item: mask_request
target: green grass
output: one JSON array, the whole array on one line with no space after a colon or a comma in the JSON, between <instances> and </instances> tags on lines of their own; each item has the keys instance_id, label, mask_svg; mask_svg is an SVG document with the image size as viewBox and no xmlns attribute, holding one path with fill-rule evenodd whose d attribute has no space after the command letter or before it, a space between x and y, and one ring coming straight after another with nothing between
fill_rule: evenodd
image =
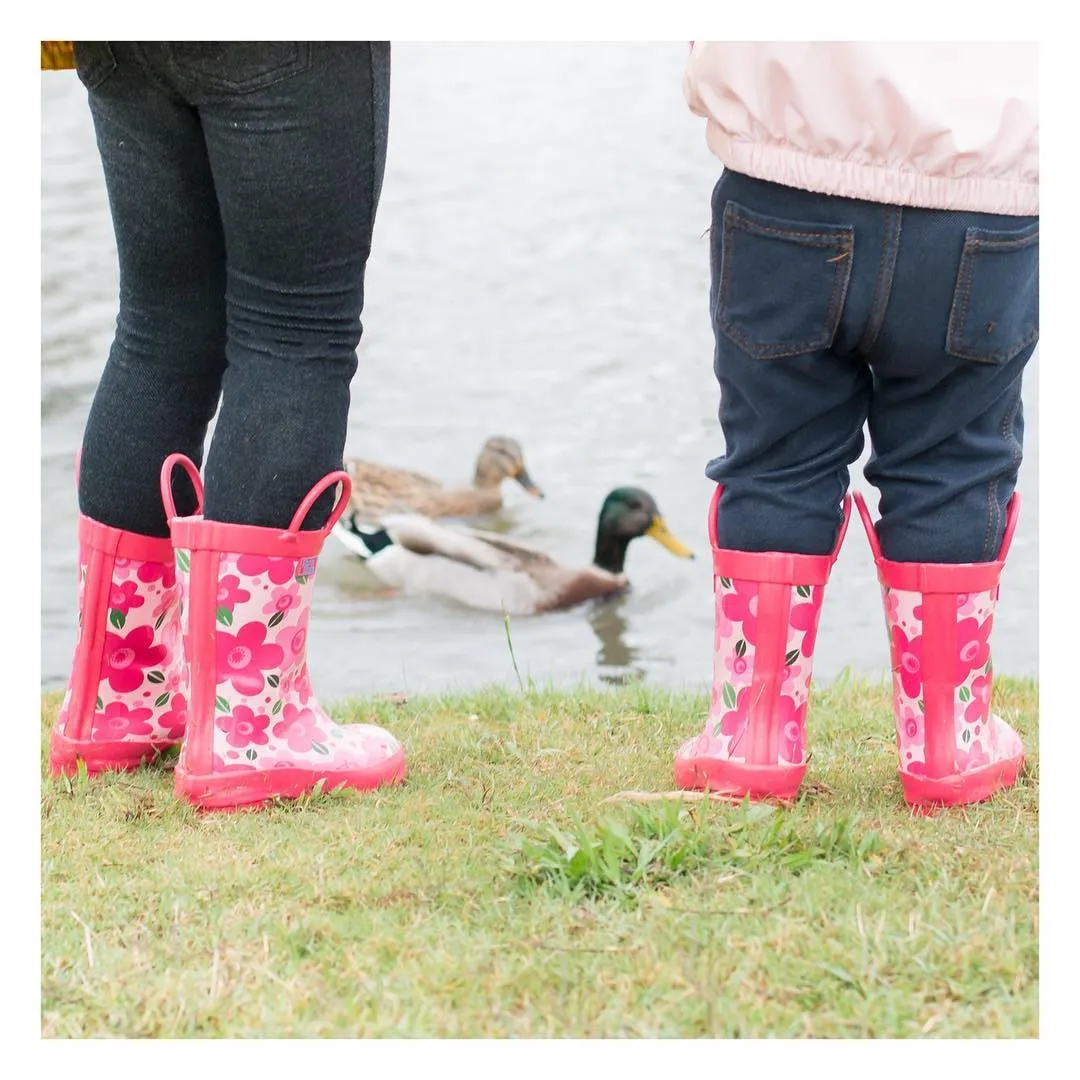
<instances>
[{"instance_id":1,"label":"green grass","mask_svg":"<svg viewBox=\"0 0 1080 1080\"><path fill-rule=\"evenodd\" d=\"M1038 1003L1038 687L1033 681L997 680L996 709L1022 731L1029 754L1020 784L990 803L923 818L906 810L896 775L889 702L885 688L842 679L815 691L810 717L812 758L800 802L788 810L705 801L604 801L622 791L670 791L672 752L702 721L705 698L634 687L568 693L494 690L458 697L354 702L337 709L340 718L385 723L406 743L411 773L402 788L364 795L324 793L257 813L198 813L174 798L167 766L121 776L42 781L42 1032L44 1036L682 1036L1036 1036ZM43 778L47 729L60 700L43 698Z\"/></svg>"}]
</instances>

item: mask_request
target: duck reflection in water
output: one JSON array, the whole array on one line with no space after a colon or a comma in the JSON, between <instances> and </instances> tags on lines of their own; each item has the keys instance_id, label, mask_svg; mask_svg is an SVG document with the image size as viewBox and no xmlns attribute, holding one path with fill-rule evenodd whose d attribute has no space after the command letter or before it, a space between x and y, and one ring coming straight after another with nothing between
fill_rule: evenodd
<instances>
[{"instance_id":1,"label":"duck reflection in water","mask_svg":"<svg viewBox=\"0 0 1080 1080\"><path fill-rule=\"evenodd\" d=\"M643 680L645 675L644 667L637 663L641 649L628 644L625 637L629 624L622 611L627 599L626 592L597 600L589 605L588 618L599 644L596 660L599 680L610 685L624 685Z\"/></svg>"}]
</instances>

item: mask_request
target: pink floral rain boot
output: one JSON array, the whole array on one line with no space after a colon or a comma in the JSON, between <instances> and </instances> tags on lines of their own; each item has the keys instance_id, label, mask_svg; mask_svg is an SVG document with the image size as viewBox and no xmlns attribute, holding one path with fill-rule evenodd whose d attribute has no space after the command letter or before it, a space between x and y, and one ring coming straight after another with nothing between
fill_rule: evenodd
<instances>
[{"instance_id":1,"label":"pink floral rain boot","mask_svg":"<svg viewBox=\"0 0 1080 1080\"><path fill-rule=\"evenodd\" d=\"M1019 494L1015 492L1009 503L1003 540L995 562L959 564L893 562L884 558L863 495L854 495L874 556L882 591L890 648L900 776L906 801L914 807L928 808L979 802L1016 782L1023 759L1022 741L1012 727L991 712L992 666L989 643L1002 568L1018 521Z\"/></svg>"},{"instance_id":2,"label":"pink floral rain boot","mask_svg":"<svg viewBox=\"0 0 1080 1080\"><path fill-rule=\"evenodd\" d=\"M814 649L824 590L841 546L850 516L850 497L845 497L842 521L833 552L819 556L775 552L755 553L718 548L716 533L716 516L722 488L718 485L709 508L709 532L714 564L715 634L713 690L708 718L703 732L682 745L675 759L675 780L678 788L707 790L737 798L793 800L806 770L805 724L810 688Z\"/></svg>"},{"instance_id":3,"label":"pink floral rain boot","mask_svg":"<svg viewBox=\"0 0 1080 1080\"><path fill-rule=\"evenodd\" d=\"M186 587L181 621L190 668L188 729L175 772L176 793L200 807L225 809L302 795L324 780L327 790L343 787L367 789L404 780L404 750L389 732L370 724L339 726L323 710L312 692L306 658L307 630L318 557L326 538L348 503L352 482L343 470L328 475L307 494L287 529L228 524L195 517L175 517L169 475L177 463L197 482L195 464L181 455L172 455L162 467L162 494L171 528L178 572ZM326 525L319 531L298 531L313 502L326 490L340 482L342 491Z\"/></svg>"},{"instance_id":4,"label":"pink floral rain boot","mask_svg":"<svg viewBox=\"0 0 1080 1080\"><path fill-rule=\"evenodd\" d=\"M67 690L50 738L50 771L54 775L75 773L81 759L90 775L106 770L130 770L157 757L162 750L180 741L184 735L188 701L180 628L180 593L176 578L171 541L123 531L79 515L78 635Z\"/></svg>"}]
</instances>

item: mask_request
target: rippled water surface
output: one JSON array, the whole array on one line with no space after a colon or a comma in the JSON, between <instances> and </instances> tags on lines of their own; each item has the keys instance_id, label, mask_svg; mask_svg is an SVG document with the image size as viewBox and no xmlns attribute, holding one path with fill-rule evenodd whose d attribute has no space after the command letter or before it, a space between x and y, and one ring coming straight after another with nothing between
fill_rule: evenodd
<instances>
[{"instance_id":1,"label":"rippled water surface","mask_svg":"<svg viewBox=\"0 0 1080 1080\"><path fill-rule=\"evenodd\" d=\"M709 196L719 170L680 94L684 44L594 45L403 45L395 45L389 157L368 276L365 317L346 453L401 463L454 482L467 481L484 437L503 432L522 441L531 473L549 496L538 503L510 484L498 526L567 560L590 560L600 502L611 487L632 482L652 491L673 530L699 553L694 563L677 560L647 539L632 544L627 565L634 589L616 602L513 622L513 648L522 677L560 684L641 677L652 683L701 689L710 675L712 616L705 515L711 487L702 468L721 448L707 311ZM111 340L116 300L115 254L101 173L83 90L72 72L42 75L42 686L63 687L74 641L76 522L73 464L94 388ZM321 562L309 650L315 685L325 699L366 692L439 690L516 681L502 617L434 601L378 597L360 567L331 539ZM818 676L829 678L845 667L878 675L887 668L885 635L870 554L861 528L854 521L828 591L815 659ZM1027 376L1027 457L1020 476L1026 504L1003 581L995 645L998 671L1037 674L1037 363Z\"/></svg>"}]
</instances>

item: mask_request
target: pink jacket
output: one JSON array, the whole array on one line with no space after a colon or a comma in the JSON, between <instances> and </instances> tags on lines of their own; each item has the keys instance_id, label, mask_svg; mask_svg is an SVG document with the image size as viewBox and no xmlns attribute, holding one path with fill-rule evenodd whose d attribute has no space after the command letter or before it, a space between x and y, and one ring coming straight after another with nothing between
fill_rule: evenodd
<instances>
[{"instance_id":1,"label":"pink jacket","mask_svg":"<svg viewBox=\"0 0 1080 1080\"><path fill-rule=\"evenodd\" d=\"M1038 45L1033 43L694 42L684 77L684 93L693 113L707 118L706 141L725 167L755 177L813 191L893 204L1018 215L1039 214L1038 123Z\"/></svg>"}]
</instances>

